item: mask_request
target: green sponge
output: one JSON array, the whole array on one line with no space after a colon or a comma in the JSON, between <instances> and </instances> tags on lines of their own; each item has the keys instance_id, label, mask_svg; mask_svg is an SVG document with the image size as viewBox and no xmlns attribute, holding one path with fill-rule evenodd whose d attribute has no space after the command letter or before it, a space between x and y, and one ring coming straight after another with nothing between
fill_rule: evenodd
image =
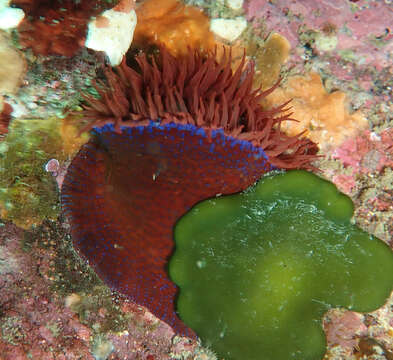
<instances>
[{"instance_id":1,"label":"green sponge","mask_svg":"<svg viewBox=\"0 0 393 360\"><path fill-rule=\"evenodd\" d=\"M332 307L343 307L357 311L366 312L374 310L383 305L393 287L393 251L384 243L349 223L353 212L353 204L349 198L339 192L334 185L306 171L292 171L263 177L256 185L244 193L212 199L199 203L180 219L175 229L176 249L169 263L170 276L180 289L177 305L177 310L182 320L198 334L204 343L226 360L287 360L291 359L312 360L322 359L325 352L326 343L321 322L322 315Z\"/></svg>"}]
</instances>

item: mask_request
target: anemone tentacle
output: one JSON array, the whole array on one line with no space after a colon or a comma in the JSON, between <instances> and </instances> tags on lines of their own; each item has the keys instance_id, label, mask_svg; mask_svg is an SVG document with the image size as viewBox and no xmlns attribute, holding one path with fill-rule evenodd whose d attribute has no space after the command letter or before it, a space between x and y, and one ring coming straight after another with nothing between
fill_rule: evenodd
<instances>
[{"instance_id":1,"label":"anemone tentacle","mask_svg":"<svg viewBox=\"0 0 393 360\"><path fill-rule=\"evenodd\" d=\"M86 95L83 115L87 123L83 131L112 122L118 131L121 126L140 126L142 121L145 125L151 120L166 123L173 122L196 125L208 129L223 129L225 134L249 141L257 146L261 146L269 156L270 162L284 168L298 168L315 169L311 163L315 160L318 146L310 140L303 137L304 133L293 136L288 136L280 130L280 123L284 121L297 121L291 117L289 101L270 109L264 109L260 103L263 98L267 96L279 86L280 80L270 88L264 91L252 88L253 78L255 70L252 63L247 64L245 55L235 71L231 70L231 54L222 56L221 60L217 62L215 51L202 54L196 51L187 57L176 58L163 48L158 55L150 60L144 52L136 57L139 69L134 69L127 65L125 58L117 69L106 67L105 72L107 86L101 84L101 88L96 84L100 100Z\"/></svg>"}]
</instances>

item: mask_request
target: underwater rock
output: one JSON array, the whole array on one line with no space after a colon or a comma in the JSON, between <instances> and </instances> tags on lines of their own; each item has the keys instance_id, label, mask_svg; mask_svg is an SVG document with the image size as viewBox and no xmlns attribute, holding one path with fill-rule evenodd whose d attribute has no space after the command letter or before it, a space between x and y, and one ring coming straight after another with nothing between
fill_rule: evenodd
<instances>
[{"instance_id":1,"label":"underwater rock","mask_svg":"<svg viewBox=\"0 0 393 360\"><path fill-rule=\"evenodd\" d=\"M186 339L176 337L172 329L149 313L126 299L114 294L102 283L88 266L75 252L65 229L66 225L57 222L46 221L31 231L25 231L8 222L0 222L0 353L1 360L18 360L39 359L96 360L102 351L109 348L111 352L110 359L133 359L143 353L142 359L170 360L174 358L181 359L200 356L207 360L215 360L214 356L197 344Z\"/></svg>"},{"instance_id":2,"label":"underwater rock","mask_svg":"<svg viewBox=\"0 0 393 360\"><path fill-rule=\"evenodd\" d=\"M23 11L23 10L10 7L9 6L9 2L10 4L11 0L2 0L0 3L0 29L5 30L11 29L17 26L24 17L25 15Z\"/></svg>"},{"instance_id":3,"label":"underwater rock","mask_svg":"<svg viewBox=\"0 0 393 360\"><path fill-rule=\"evenodd\" d=\"M132 41L135 27L137 23L136 14L134 8L134 0L121 0L119 4L113 8L105 11L96 18L89 22L87 36L85 46L92 49L105 52L112 66L119 65L123 57L129 48Z\"/></svg>"},{"instance_id":4,"label":"underwater rock","mask_svg":"<svg viewBox=\"0 0 393 360\"><path fill-rule=\"evenodd\" d=\"M315 42L320 35L326 32L326 28L334 29L337 36L337 46L333 52L343 57L350 57L353 62L364 68L369 65L377 67L378 71L383 67L388 66L391 61L390 54L393 48L393 37L388 27L391 22L393 9L389 1L371 2L359 1L324 0L316 2L312 0L292 1L282 1L246 0L244 6L247 19L258 28L263 21L268 32L275 31L286 37L291 44L292 48L296 48L304 54L305 48L298 48L301 33L310 29L314 35L308 45L316 49Z\"/></svg>"},{"instance_id":5,"label":"underwater rock","mask_svg":"<svg viewBox=\"0 0 393 360\"><path fill-rule=\"evenodd\" d=\"M240 37L240 36L247 27L247 22L245 18L241 17L237 17L234 19L230 19L220 18L212 19L210 23L210 30L220 38L224 40L229 42L233 42Z\"/></svg>"}]
</instances>

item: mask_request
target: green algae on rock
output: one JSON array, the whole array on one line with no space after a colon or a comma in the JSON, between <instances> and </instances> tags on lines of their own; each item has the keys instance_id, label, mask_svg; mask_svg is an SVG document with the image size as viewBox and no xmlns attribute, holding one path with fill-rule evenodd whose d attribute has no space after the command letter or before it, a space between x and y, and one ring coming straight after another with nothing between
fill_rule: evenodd
<instances>
[{"instance_id":1,"label":"green algae on rock","mask_svg":"<svg viewBox=\"0 0 393 360\"><path fill-rule=\"evenodd\" d=\"M393 287L393 252L386 244L351 224L350 220L353 213L353 204L348 197L338 192L334 185L302 170L265 176L252 188L240 194L211 199L197 204L179 221L175 228L176 249L169 263L169 272L172 279L180 288L177 305L179 314L183 321L201 337L202 341L226 360L254 359L277 360L299 359L312 360L322 359L325 352L325 340L321 320L324 313L331 307L343 307L362 312L374 310L383 305Z\"/></svg>"},{"instance_id":2,"label":"green algae on rock","mask_svg":"<svg viewBox=\"0 0 393 360\"><path fill-rule=\"evenodd\" d=\"M53 157L64 159L63 145L59 130L61 123L60 119L54 117L46 119L15 119L11 122L8 135L0 144L0 214L2 218L13 221L18 226L26 229L32 226L41 223L44 218L56 219L60 210L58 202L58 196L54 180L44 170L45 163Z\"/></svg>"}]
</instances>

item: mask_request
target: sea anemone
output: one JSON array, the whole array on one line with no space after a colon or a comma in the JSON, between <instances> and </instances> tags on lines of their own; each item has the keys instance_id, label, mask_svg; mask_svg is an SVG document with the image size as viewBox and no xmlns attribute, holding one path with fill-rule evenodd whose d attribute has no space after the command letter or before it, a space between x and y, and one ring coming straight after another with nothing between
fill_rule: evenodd
<instances>
[{"instance_id":1,"label":"sea anemone","mask_svg":"<svg viewBox=\"0 0 393 360\"><path fill-rule=\"evenodd\" d=\"M207 53L191 52L186 56L177 58L162 50L149 58L144 52L136 56L134 66L127 66L125 59L116 69L106 68L104 72L106 80L95 85L101 99L87 97L82 114L86 124L83 131L92 130L92 139L82 148L69 167L62 189L62 201L65 212L69 218L75 247L89 262L104 281L139 304L147 307L154 315L170 324L178 334L194 337L194 332L185 326L175 313L174 304L177 288L168 278L166 267L173 249L172 230L177 220L197 202L215 196L243 191L265 173L275 168L288 169L297 168L312 169L318 148L313 142L299 135L290 137L280 131L280 123L290 119L288 102L266 111L260 104L260 100L273 91L277 84L267 91L252 88L254 69L251 63L246 64L245 57L235 72L231 70L231 54L226 54L218 61L214 52Z\"/></svg>"}]
</instances>

